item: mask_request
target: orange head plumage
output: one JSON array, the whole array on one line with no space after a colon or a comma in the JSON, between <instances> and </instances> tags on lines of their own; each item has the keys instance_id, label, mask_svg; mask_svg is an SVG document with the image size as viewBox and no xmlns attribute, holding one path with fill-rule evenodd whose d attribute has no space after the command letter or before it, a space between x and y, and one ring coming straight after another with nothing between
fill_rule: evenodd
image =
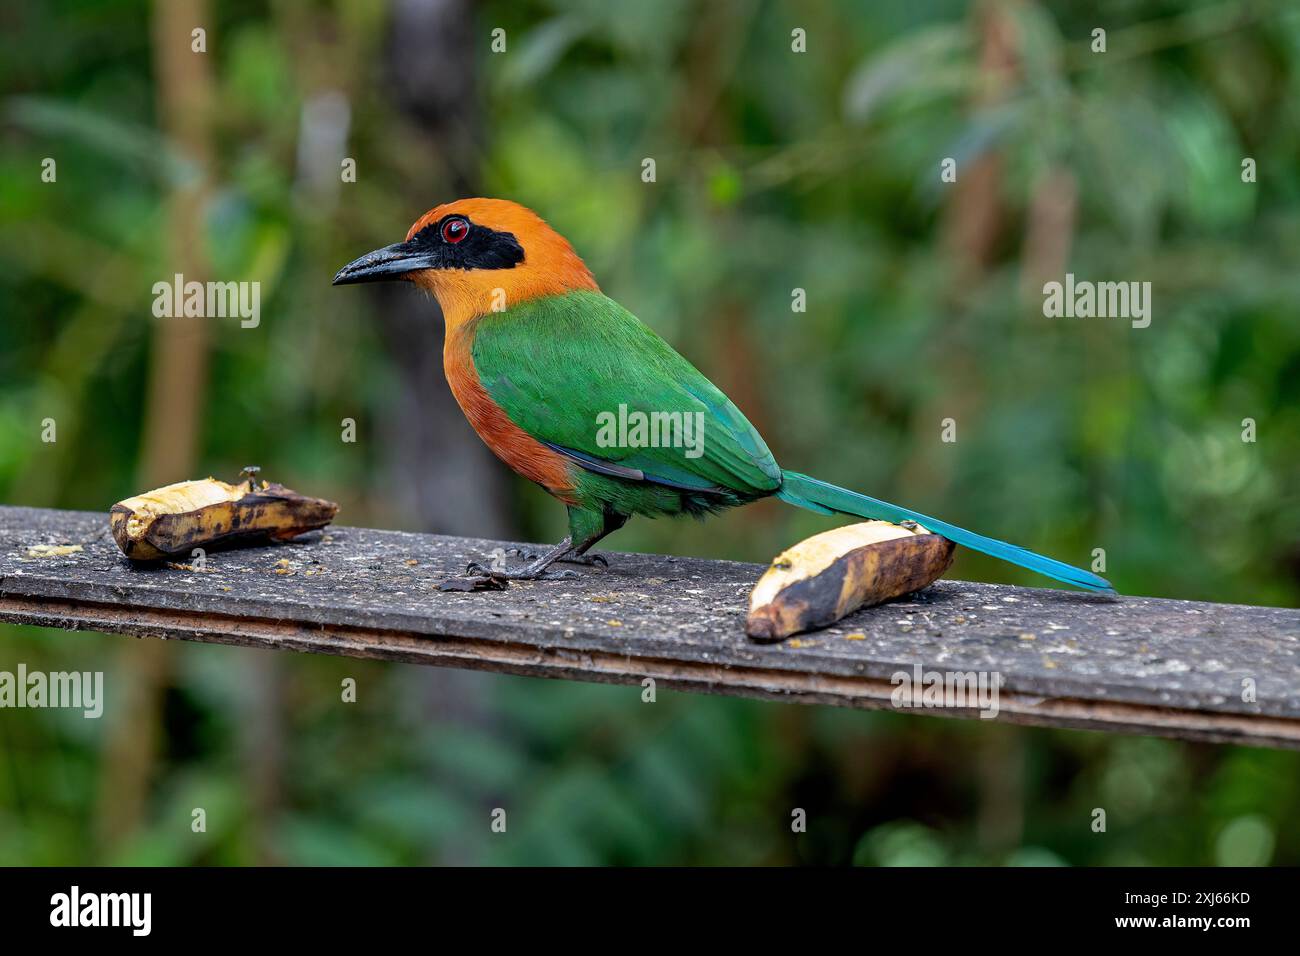
<instances>
[{"instance_id":1,"label":"orange head plumage","mask_svg":"<svg viewBox=\"0 0 1300 956\"><path fill-rule=\"evenodd\" d=\"M334 279L334 285L396 279L412 281L434 293L450 326L459 325L470 318L538 297L581 289L598 290L595 279L569 243L532 210L509 200L476 198L455 201L432 208L412 225L404 241L364 255L341 269Z\"/></svg>"}]
</instances>

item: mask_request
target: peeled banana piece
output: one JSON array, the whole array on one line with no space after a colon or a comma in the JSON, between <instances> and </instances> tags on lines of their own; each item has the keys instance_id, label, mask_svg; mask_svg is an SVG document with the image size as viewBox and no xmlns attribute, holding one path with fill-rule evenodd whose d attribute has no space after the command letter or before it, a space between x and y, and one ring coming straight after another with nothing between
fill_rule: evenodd
<instances>
[{"instance_id":1,"label":"peeled banana piece","mask_svg":"<svg viewBox=\"0 0 1300 956\"><path fill-rule=\"evenodd\" d=\"M814 535L779 555L753 588L745 631L753 639L765 642L777 641L804 631L829 626L860 607L875 605L924 588L940 577L950 566L955 548L952 542L912 522L898 525L882 521L868 521Z\"/></svg>"},{"instance_id":2,"label":"peeled banana piece","mask_svg":"<svg viewBox=\"0 0 1300 956\"><path fill-rule=\"evenodd\" d=\"M333 519L339 507L331 501L303 496L281 485L256 480L256 469L247 469L247 479L233 485L214 478L179 482L116 503L110 511L110 526L114 538L124 555L134 560L151 560L177 555L189 556L193 549L261 537L282 540L323 527Z\"/></svg>"}]
</instances>

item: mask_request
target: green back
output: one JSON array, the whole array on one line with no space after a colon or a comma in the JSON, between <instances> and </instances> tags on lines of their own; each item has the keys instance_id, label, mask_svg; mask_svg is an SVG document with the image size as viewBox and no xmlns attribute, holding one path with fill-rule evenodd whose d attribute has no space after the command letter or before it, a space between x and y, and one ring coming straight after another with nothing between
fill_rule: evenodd
<instances>
[{"instance_id":1,"label":"green back","mask_svg":"<svg viewBox=\"0 0 1300 956\"><path fill-rule=\"evenodd\" d=\"M720 487L750 498L768 494L780 486L780 470L760 435L735 406L706 377L627 310L598 292L582 291L537 299L479 319L472 348L473 360L483 386L514 423L535 438L605 462L642 471L648 479L671 482L692 488ZM703 431L699 457L688 457L682 447L629 447L599 443L603 412L617 417L623 404L630 420L632 412L702 414Z\"/></svg>"}]
</instances>

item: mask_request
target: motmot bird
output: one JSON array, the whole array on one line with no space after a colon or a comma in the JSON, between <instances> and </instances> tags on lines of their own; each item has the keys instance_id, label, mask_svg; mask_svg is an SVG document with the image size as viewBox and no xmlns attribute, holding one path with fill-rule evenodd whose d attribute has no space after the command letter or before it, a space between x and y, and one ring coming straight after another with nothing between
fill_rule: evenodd
<instances>
[{"instance_id":1,"label":"motmot bird","mask_svg":"<svg viewBox=\"0 0 1300 956\"><path fill-rule=\"evenodd\" d=\"M912 520L957 544L980 551L1082 589L1114 593L1109 583L1093 573L895 505L780 467L760 434L729 398L649 327L605 294L569 242L530 209L506 199L473 198L438 205L413 223L405 240L368 253L343 267L332 280L335 285L388 280L410 281L436 296L445 320L444 369L452 393L475 431L501 460L568 506L568 534L559 544L524 565L504 572L507 578L530 580L575 574L550 568L557 561L589 562L588 549L636 515L705 515L772 496L815 513L898 522ZM613 414L631 420L637 411L652 422L673 424L670 437L694 424L703 430L689 443L653 440L644 428L608 428Z\"/></svg>"}]
</instances>

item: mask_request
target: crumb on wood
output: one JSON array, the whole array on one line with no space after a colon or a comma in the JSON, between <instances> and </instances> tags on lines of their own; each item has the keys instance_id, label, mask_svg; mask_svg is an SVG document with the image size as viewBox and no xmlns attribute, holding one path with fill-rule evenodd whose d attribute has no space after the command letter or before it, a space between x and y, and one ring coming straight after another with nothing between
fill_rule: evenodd
<instances>
[{"instance_id":1,"label":"crumb on wood","mask_svg":"<svg viewBox=\"0 0 1300 956\"><path fill-rule=\"evenodd\" d=\"M82 545L78 544L66 545L55 545L41 544L30 547L27 552L27 556L31 558L48 558L65 556L82 551Z\"/></svg>"}]
</instances>

